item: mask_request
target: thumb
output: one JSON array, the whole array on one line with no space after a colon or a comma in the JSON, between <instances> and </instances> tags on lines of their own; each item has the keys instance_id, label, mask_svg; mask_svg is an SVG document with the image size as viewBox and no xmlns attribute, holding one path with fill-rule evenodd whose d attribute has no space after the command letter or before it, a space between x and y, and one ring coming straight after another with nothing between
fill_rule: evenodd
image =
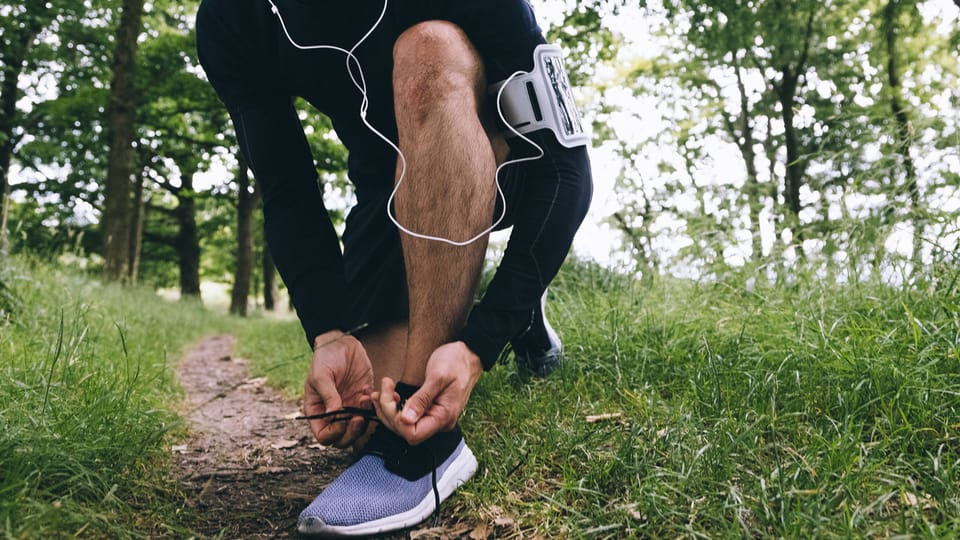
<instances>
[{"instance_id":1,"label":"thumb","mask_svg":"<svg viewBox=\"0 0 960 540\"><path fill-rule=\"evenodd\" d=\"M402 421L411 425L415 424L420 418L430 407L439 393L440 393L441 387L435 379L428 379L424 383L411 397L406 400L400 418Z\"/></svg>"}]
</instances>

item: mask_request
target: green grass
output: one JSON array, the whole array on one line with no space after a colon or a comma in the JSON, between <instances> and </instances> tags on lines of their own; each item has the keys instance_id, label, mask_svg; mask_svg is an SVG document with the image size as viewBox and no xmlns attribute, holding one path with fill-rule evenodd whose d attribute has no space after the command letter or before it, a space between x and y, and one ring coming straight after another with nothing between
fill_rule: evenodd
<instances>
[{"instance_id":1,"label":"green grass","mask_svg":"<svg viewBox=\"0 0 960 540\"><path fill-rule=\"evenodd\" d=\"M704 284L663 279L643 284L587 264L571 263L552 286L548 312L566 344L567 364L546 381L519 376L511 364L500 365L481 379L462 424L482 469L445 508L470 523L509 517L497 535L585 538L660 537L952 537L960 526L960 314L952 275L904 289L871 283L832 285L811 276L798 276L791 284L747 286L747 274ZM238 354L292 395L299 394L310 355L297 322L254 317L240 325L194 305L160 301L150 291L103 287L90 280L20 261L0 275L0 528L9 538L188 536L182 525L182 497L167 474L172 431L182 429L173 409L178 393L171 365L189 343L205 334L229 330L239 333ZM587 416L612 413L620 416L590 424Z\"/></svg>"},{"instance_id":2,"label":"green grass","mask_svg":"<svg viewBox=\"0 0 960 540\"><path fill-rule=\"evenodd\" d=\"M547 381L520 377L511 365L500 365L481 379L462 422L482 469L451 503L459 516L473 521L502 516L513 520L514 533L581 538L673 537L952 537L960 526L960 317L956 299L933 285L901 290L877 284L833 285L805 276L791 286L746 286L745 276L706 285L665 279L647 286L586 264L571 264L552 287L548 313L566 342L567 364ZM241 347L290 392L298 393L309 358L296 322L264 325L241 340ZM588 415L619 413L617 418L589 424Z\"/></svg>"},{"instance_id":3,"label":"green grass","mask_svg":"<svg viewBox=\"0 0 960 540\"><path fill-rule=\"evenodd\" d=\"M299 397L303 394L304 380L312 358L312 353L301 326L295 317L265 317L253 315L242 325L236 346L236 355L250 360L249 367L253 376L267 376L272 385L291 397Z\"/></svg>"},{"instance_id":4,"label":"green grass","mask_svg":"<svg viewBox=\"0 0 960 540\"><path fill-rule=\"evenodd\" d=\"M168 474L170 433L182 425L172 409L178 391L173 374L173 364L188 343L222 326L223 317L214 317L197 305L161 301L147 289L105 287L86 277L54 271L39 262L7 261L0 281L4 282L0 321L0 531L7 538L91 537L120 538L183 533L176 520L178 497Z\"/></svg>"},{"instance_id":5,"label":"green grass","mask_svg":"<svg viewBox=\"0 0 960 540\"><path fill-rule=\"evenodd\" d=\"M933 293L898 290L876 285L829 286L812 279L791 288L752 288L730 283L703 284L663 281L649 288L584 267L564 274L554 292L551 312L567 343L568 365L549 381L524 381L504 366L483 380L464 423L488 470L489 481L471 484L465 491L472 508L494 503L515 513L521 522L541 533L560 529L574 536L825 537L911 535L949 538L960 524L960 397L960 318L954 301ZM587 414L622 413L616 421L587 424Z\"/></svg>"}]
</instances>

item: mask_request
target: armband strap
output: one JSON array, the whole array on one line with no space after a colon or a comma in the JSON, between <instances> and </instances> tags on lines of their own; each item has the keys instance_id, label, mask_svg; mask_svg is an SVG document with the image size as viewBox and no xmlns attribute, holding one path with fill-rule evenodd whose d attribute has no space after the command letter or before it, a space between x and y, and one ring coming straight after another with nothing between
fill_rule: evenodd
<instances>
[{"instance_id":1,"label":"armband strap","mask_svg":"<svg viewBox=\"0 0 960 540\"><path fill-rule=\"evenodd\" d=\"M489 92L495 97L500 94L499 108L504 119L513 129L522 134L546 128L551 129L562 146L570 148L585 145L590 141L584 132L564 64L561 48L557 45L541 44L534 50L534 66L532 72L520 74L490 86ZM507 136L516 136L509 129Z\"/></svg>"}]
</instances>

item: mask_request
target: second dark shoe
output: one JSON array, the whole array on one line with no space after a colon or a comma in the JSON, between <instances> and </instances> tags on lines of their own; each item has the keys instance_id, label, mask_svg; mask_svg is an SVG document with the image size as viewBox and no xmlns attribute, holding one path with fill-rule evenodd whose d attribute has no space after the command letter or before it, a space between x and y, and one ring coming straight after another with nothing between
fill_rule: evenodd
<instances>
[{"instance_id":1,"label":"second dark shoe","mask_svg":"<svg viewBox=\"0 0 960 540\"><path fill-rule=\"evenodd\" d=\"M541 298L540 306L535 309L532 315L530 324L526 330L511 341L518 370L526 370L540 377L545 377L551 374L561 363L563 359L563 347L558 335L550 325L545 316L546 291Z\"/></svg>"}]
</instances>

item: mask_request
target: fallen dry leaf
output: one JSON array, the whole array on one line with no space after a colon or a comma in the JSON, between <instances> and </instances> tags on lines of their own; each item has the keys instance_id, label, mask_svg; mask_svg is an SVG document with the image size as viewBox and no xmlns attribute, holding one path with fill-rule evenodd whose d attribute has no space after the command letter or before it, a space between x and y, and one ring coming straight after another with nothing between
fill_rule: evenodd
<instances>
[{"instance_id":1,"label":"fallen dry leaf","mask_svg":"<svg viewBox=\"0 0 960 540\"><path fill-rule=\"evenodd\" d=\"M412 531L409 536L410 540L414 540L428 538L441 538L445 537L446 529L442 527L435 527L433 528L428 528Z\"/></svg>"},{"instance_id":2,"label":"fallen dry leaf","mask_svg":"<svg viewBox=\"0 0 960 540\"><path fill-rule=\"evenodd\" d=\"M270 447L277 450L293 448L300 444L300 440L287 440L281 439L271 444Z\"/></svg>"},{"instance_id":3,"label":"fallen dry leaf","mask_svg":"<svg viewBox=\"0 0 960 540\"><path fill-rule=\"evenodd\" d=\"M254 390L262 388L267 382L267 379L264 377L258 377L256 378L250 378L243 381L238 387L238 389L252 389Z\"/></svg>"},{"instance_id":4,"label":"fallen dry leaf","mask_svg":"<svg viewBox=\"0 0 960 540\"><path fill-rule=\"evenodd\" d=\"M936 504L928 495L924 494L919 496L913 493L906 492L901 495L901 500L904 505L913 507L914 506L920 506L922 509L927 510L935 508Z\"/></svg>"},{"instance_id":5,"label":"fallen dry leaf","mask_svg":"<svg viewBox=\"0 0 960 540\"><path fill-rule=\"evenodd\" d=\"M494 525L498 527L509 527L514 525L514 519L507 517L499 517L494 520Z\"/></svg>"},{"instance_id":6,"label":"fallen dry leaf","mask_svg":"<svg viewBox=\"0 0 960 540\"><path fill-rule=\"evenodd\" d=\"M645 521L645 517L636 509L634 505L630 505L630 506L626 508L627 513L634 519L641 521Z\"/></svg>"},{"instance_id":7,"label":"fallen dry leaf","mask_svg":"<svg viewBox=\"0 0 960 540\"><path fill-rule=\"evenodd\" d=\"M593 415L588 415L585 419L587 423L597 423L603 421L616 419L622 417L622 413L603 413L605 414Z\"/></svg>"},{"instance_id":8,"label":"fallen dry leaf","mask_svg":"<svg viewBox=\"0 0 960 540\"><path fill-rule=\"evenodd\" d=\"M487 540L490 535L490 531L486 524L477 527L472 530L468 536L472 540Z\"/></svg>"}]
</instances>

